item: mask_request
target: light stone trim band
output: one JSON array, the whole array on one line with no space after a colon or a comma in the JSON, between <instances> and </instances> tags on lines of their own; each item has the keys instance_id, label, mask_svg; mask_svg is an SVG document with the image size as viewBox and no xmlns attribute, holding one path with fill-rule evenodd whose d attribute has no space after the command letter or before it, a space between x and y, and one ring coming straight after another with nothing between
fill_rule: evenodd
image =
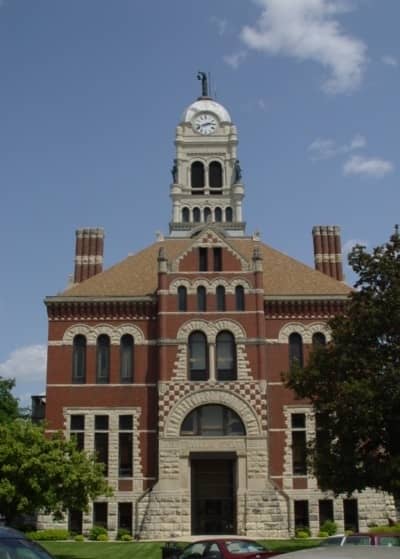
<instances>
[{"instance_id":1,"label":"light stone trim band","mask_svg":"<svg viewBox=\"0 0 400 559\"><path fill-rule=\"evenodd\" d=\"M329 328L326 324L322 322L318 322L307 325L295 322L287 324L280 330L277 343L284 344L288 344L290 334L295 333L300 334L304 343L311 344L312 342L312 338L315 333L321 333L325 335L327 341L331 341L331 332Z\"/></svg>"},{"instance_id":2,"label":"light stone trim band","mask_svg":"<svg viewBox=\"0 0 400 559\"><path fill-rule=\"evenodd\" d=\"M68 327L64 333L61 345L72 345L74 337L77 335L83 335L86 337L88 345L96 345L97 337L102 334L106 334L110 337L111 345L119 345L121 338L124 334L129 334L133 336L136 345L145 345L146 343L143 331L135 325L129 324L123 324L119 326L113 326L106 324L100 324L96 326L89 326L85 324L78 324Z\"/></svg>"}]
</instances>

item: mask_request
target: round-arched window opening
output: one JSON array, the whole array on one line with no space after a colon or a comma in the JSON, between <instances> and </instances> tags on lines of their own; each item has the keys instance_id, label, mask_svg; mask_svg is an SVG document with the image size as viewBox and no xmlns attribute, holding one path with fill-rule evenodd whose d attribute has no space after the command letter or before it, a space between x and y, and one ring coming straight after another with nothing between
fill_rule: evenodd
<instances>
[{"instance_id":1,"label":"round-arched window opening","mask_svg":"<svg viewBox=\"0 0 400 559\"><path fill-rule=\"evenodd\" d=\"M220 207L216 207L215 210L215 221L218 222L222 222L222 209Z\"/></svg>"},{"instance_id":2,"label":"round-arched window opening","mask_svg":"<svg viewBox=\"0 0 400 559\"><path fill-rule=\"evenodd\" d=\"M194 161L191 166L191 185L192 189L203 189L205 185L205 176L204 167L203 163L199 161Z\"/></svg>"},{"instance_id":3,"label":"round-arched window opening","mask_svg":"<svg viewBox=\"0 0 400 559\"><path fill-rule=\"evenodd\" d=\"M209 180L210 188L215 189L222 189L222 167L220 163L216 161L214 161L210 163L209 168Z\"/></svg>"},{"instance_id":4,"label":"round-arched window opening","mask_svg":"<svg viewBox=\"0 0 400 559\"><path fill-rule=\"evenodd\" d=\"M200 217L201 217L200 213L200 209L197 207L196 206L193 210L193 220L195 223L199 223L200 221Z\"/></svg>"},{"instance_id":5,"label":"round-arched window opening","mask_svg":"<svg viewBox=\"0 0 400 559\"><path fill-rule=\"evenodd\" d=\"M188 414L182 423L180 432L181 436L203 436L207 437L220 436L245 436L246 434L244 425L238 414L231 409L221 405L213 404L209 404L198 407Z\"/></svg>"},{"instance_id":6,"label":"round-arched window opening","mask_svg":"<svg viewBox=\"0 0 400 559\"><path fill-rule=\"evenodd\" d=\"M207 206L204 210L204 221L206 222L211 221L211 209L208 207Z\"/></svg>"},{"instance_id":7,"label":"round-arched window opening","mask_svg":"<svg viewBox=\"0 0 400 559\"><path fill-rule=\"evenodd\" d=\"M232 222L233 220L233 212L231 207L227 207L225 211L225 217L227 222Z\"/></svg>"},{"instance_id":8,"label":"round-arched window opening","mask_svg":"<svg viewBox=\"0 0 400 559\"><path fill-rule=\"evenodd\" d=\"M188 223L190 220L190 215L189 208L185 207L182 210L182 219L183 223Z\"/></svg>"}]
</instances>

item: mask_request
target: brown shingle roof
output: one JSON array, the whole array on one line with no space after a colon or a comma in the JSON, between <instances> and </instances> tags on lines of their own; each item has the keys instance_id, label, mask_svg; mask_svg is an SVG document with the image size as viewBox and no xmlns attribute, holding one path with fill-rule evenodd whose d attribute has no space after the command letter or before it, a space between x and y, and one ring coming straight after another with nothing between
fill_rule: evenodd
<instances>
[{"instance_id":1,"label":"brown shingle roof","mask_svg":"<svg viewBox=\"0 0 400 559\"><path fill-rule=\"evenodd\" d=\"M176 239L168 238L163 241L155 243L97 275L64 291L59 297L141 297L154 294L157 287L157 260L159 249L164 246L166 258L170 261L175 260L181 253L187 250L197 239ZM250 263L255 245L259 246L263 257L264 281L265 296L274 297L299 297L317 296L330 297L345 296L349 294L350 290L349 286L307 266L300 262L260 242L247 238L240 239L226 238L226 242Z\"/></svg>"}]
</instances>

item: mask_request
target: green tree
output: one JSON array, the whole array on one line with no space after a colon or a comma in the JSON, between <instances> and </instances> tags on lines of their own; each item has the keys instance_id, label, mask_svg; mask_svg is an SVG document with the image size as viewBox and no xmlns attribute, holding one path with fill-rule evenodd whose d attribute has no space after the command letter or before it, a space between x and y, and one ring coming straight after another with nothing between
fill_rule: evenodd
<instances>
[{"instance_id":1,"label":"green tree","mask_svg":"<svg viewBox=\"0 0 400 559\"><path fill-rule=\"evenodd\" d=\"M0 376L0 424L11 421L15 419L19 416L19 404L18 400L13 396L11 392L15 385L15 380L13 379L4 378Z\"/></svg>"},{"instance_id":2,"label":"green tree","mask_svg":"<svg viewBox=\"0 0 400 559\"><path fill-rule=\"evenodd\" d=\"M332 343L314 350L305 368L294 366L286 376L286 385L295 391L298 397L308 399L314 405L317 424L317 437L309 447L310 463L322 489L329 489L337 493L351 493L368 487L389 492L394 496L398 505L400 497L400 237L397 225L395 233L386 244L377 247L369 253L363 246L356 246L349 256L349 262L359 278L350 297L346 313L331 320Z\"/></svg>"},{"instance_id":3,"label":"green tree","mask_svg":"<svg viewBox=\"0 0 400 559\"><path fill-rule=\"evenodd\" d=\"M18 419L12 422L0 424L0 510L11 526L20 515L33 515L38 512L51 513L58 517L68 509L86 510L89 500L101 495L109 495L111 491L103 477L102 466L83 452L77 450L75 442L65 440L60 432L49 437L45 435L44 426L34 425L26 420Z\"/></svg>"}]
</instances>

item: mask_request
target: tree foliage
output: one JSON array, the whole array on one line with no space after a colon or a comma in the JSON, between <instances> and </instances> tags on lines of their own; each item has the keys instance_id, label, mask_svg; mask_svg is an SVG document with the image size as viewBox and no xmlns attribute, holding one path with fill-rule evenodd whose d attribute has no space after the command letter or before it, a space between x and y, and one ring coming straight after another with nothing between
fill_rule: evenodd
<instances>
[{"instance_id":1,"label":"tree foliage","mask_svg":"<svg viewBox=\"0 0 400 559\"><path fill-rule=\"evenodd\" d=\"M15 380L13 379L4 378L0 376L0 424L16 419L19 415L19 404L18 399L13 396L11 392L15 385Z\"/></svg>"},{"instance_id":2,"label":"tree foliage","mask_svg":"<svg viewBox=\"0 0 400 559\"><path fill-rule=\"evenodd\" d=\"M74 441L66 441L61 433L57 433L50 437L45 436L44 427L22 419L0 424L0 510L9 524L13 524L16 518L22 515L33 515L38 512L51 513L58 517L68 509L86 510L89 500L101 495L109 495L110 491L103 476L101 464L95 462L94 458L78 450Z\"/></svg>"},{"instance_id":3,"label":"tree foliage","mask_svg":"<svg viewBox=\"0 0 400 559\"><path fill-rule=\"evenodd\" d=\"M390 492L396 499L400 499L400 237L396 226L396 232L386 244L375 248L369 253L363 246L355 246L349 257L349 262L359 278L351 295L345 315L338 316L331 320L332 342L313 351L306 367L293 367L286 377L286 385L293 389L299 398L308 398L316 408L317 436L310 448L311 463L321 488L333 490L336 494L344 492L349 493L369 487Z\"/></svg>"}]
</instances>

